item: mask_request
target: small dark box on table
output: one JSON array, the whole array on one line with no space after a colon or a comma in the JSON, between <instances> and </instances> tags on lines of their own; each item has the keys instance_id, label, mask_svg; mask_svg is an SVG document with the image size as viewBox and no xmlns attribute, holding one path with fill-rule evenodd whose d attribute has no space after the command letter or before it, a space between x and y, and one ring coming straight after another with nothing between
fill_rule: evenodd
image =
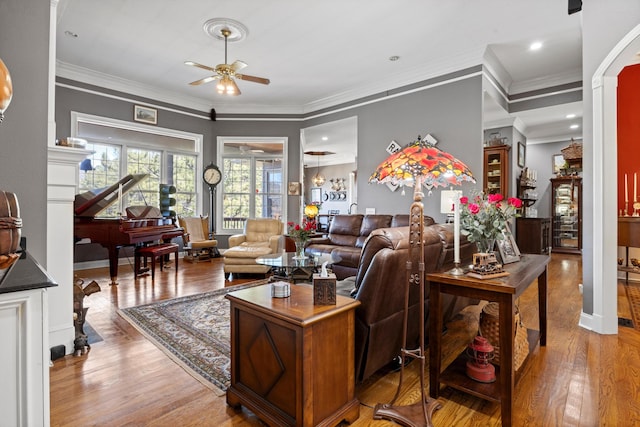
<instances>
[{"instance_id":1,"label":"small dark box on table","mask_svg":"<svg viewBox=\"0 0 640 427\"><path fill-rule=\"evenodd\" d=\"M313 285L314 305L336 305L336 276L332 273L326 277L322 277L320 273L313 273Z\"/></svg>"}]
</instances>

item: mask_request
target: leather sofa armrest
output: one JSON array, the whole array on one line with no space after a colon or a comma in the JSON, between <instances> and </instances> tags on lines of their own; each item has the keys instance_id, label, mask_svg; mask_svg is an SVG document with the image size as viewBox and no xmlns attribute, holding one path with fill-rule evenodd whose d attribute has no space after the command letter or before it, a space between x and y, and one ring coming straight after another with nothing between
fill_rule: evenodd
<instances>
[{"instance_id":1,"label":"leather sofa armrest","mask_svg":"<svg viewBox=\"0 0 640 427\"><path fill-rule=\"evenodd\" d=\"M331 240L327 237L313 237L315 238L310 238L308 242L308 245L317 244L330 244L331 242Z\"/></svg>"},{"instance_id":2,"label":"leather sofa armrest","mask_svg":"<svg viewBox=\"0 0 640 427\"><path fill-rule=\"evenodd\" d=\"M237 246L246 241L246 235L242 234L237 234L235 235L231 235L228 240L229 244L229 248Z\"/></svg>"}]
</instances>

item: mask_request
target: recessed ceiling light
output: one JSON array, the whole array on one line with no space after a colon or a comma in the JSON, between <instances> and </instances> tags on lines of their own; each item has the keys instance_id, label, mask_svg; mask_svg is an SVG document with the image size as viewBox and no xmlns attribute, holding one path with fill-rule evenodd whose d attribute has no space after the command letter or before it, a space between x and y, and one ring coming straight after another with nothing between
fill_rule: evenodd
<instances>
[{"instance_id":1,"label":"recessed ceiling light","mask_svg":"<svg viewBox=\"0 0 640 427\"><path fill-rule=\"evenodd\" d=\"M393 62L395 61L398 61L400 58L400 56L394 55L392 56L391 57L390 55L389 60Z\"/></svg>"},{"instance_id":2,"label":"recessed ceiling light","mask_svg":"<svg viewBox=\"0 0 640 427\"><path fill-rule=\"evenodd\" d=\"M579 128L579 125L578 124L574 124L570 126L570 129L575 129Z\"/></svg>"},{"instance_id":3,"label":"recessed ceiling light","mask_svg":"<svg viewBox=\"0 0 640 427\"><path fill-rule=\"evenodd\" d=\"M328 137L327 136L323 136L322 139L323 141L327 141L328 139Z\"/></svg>"},{"instance_id":4,"label":"recessed ceiling light","mask_svg":"<svg viewBox=\"0 0 640 427\"><path fill-rule=\"evenodd\" d=\"M576 114L570 113L572 114L567 114L566 117L568 119L572 119L576 117Z\"/></svg>"},{"instance_id":5,"label":"recessed ceiling light","mask_svg":"<svg viewBox=\"0 0 640 427\"><path fill-rule=\"evenodd\" d=\"M533 51L541 49L543 45L542 42L533 42L530 46L530 48L529 49Z\"/></svg>"}]
</instances>

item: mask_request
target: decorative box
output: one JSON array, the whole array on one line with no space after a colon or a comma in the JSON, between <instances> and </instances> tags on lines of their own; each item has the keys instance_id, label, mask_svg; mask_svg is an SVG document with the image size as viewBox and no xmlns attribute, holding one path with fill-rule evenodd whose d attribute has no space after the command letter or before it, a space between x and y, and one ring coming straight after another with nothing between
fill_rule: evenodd
<instances>
[{"instance_id":1,"label":"decorative box","mask_svg":"<svg viewBox=\"0 0 640 427\"><path fill-rule=\"evenodd\" d=\"M336 275L332 273L328 274L327 277L323 277L318 273L313 273L313 285L314 305L336 305Z\"/></svg>"}]
</instances>

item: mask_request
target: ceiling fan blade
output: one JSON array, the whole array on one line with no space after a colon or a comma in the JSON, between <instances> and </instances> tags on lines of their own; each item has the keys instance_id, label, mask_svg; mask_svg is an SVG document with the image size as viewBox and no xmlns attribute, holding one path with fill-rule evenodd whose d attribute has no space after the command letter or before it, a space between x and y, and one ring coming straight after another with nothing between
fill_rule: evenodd
<instances>
[{"instance_id":1,"label":"ceiling fan blade","mask_svg":"<svg viewBox=\"0 0 640 427\"><path fill-rule=\"evenodd\" d=\"M192 61L185 61L184 64L187 65L196 67L210 71L214 72L216 71L215 68L197 63Z\"/></svg>"},{"instance_id":2,"label":"ceiling fan blade","mask_svg":"<svg viewBox=\"0 0 640 427\"><path fill-rule=\"evenodd\" d=\"M247 64L242 61L236 60L230 67L233 72L236 72L248 66L248 64Z\"/></svg>"},{"instance_id":3,"label":"ceiling fan blade","mask_svg":"<svg viewBox=\"0 0 640 427\"><path fill-rule=\"evenodd\" d=\"M235 77L242 80L249 81L262 84L268 85L270 82L270 80L265 78L258 77L244 74L236 74Z\"/></svg>"},{"instance_id":4,"label":"ceiling fan blade","mask_svg":"<svg viewBox=\"0 0 640 427\"><path fill-rule=\"evenodd\" d=\"M216 76L218 75L214 76L209 76L199 80L188 83L191 85L199 85L203 84L208 83L219 78L221 76Z\"/></svg>"}]
</instances>

